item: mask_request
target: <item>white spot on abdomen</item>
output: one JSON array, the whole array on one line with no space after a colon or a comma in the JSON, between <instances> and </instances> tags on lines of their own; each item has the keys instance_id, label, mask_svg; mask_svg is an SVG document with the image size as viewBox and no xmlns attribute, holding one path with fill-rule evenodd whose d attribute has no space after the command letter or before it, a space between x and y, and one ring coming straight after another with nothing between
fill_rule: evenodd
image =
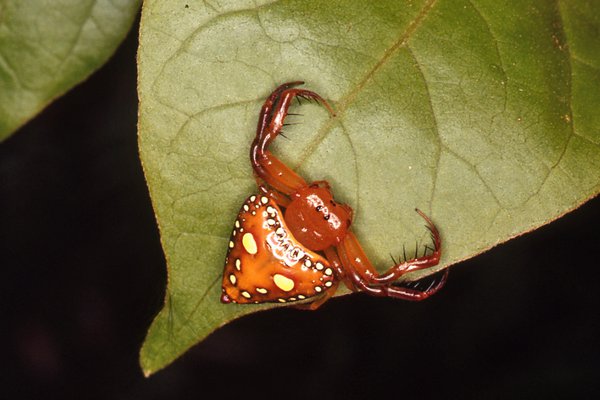
<instances>
[{"instance_id":1,"label":"white spot on abdomen","mask_svg":"<svg viewBox=\"0 0 600 400\"><path fill-rule=\"evenodd\" d=\"M248 232L243 235L242 242L244 249L250 254L256 254L258 249L257 250L257 245L253 235Z\"/></svg>"},{"instance_id":2,"label":"white spot on abdomen","mask_svg":"<svg viewBox=\"0 0 600 400\"><path fill-rule=\"evenodd\" d=\"M275 274L273 277L273 280L276 286L280 289L287 292L292 290L294 288L295 284L293 280L283 275L279 274Z\"/></svg>"}]
</instances>

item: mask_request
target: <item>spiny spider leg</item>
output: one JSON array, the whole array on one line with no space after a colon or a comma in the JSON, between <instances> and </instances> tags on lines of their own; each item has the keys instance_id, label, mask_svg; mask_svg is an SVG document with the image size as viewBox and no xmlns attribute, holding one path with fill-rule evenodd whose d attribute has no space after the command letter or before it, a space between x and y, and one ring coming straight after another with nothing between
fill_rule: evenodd
<instances>
[{"instance_id":1,"label":"spiny spider leg","mask_svg":"<svg viewBox=\"0 0 600 400\"><path fill-rule=\"evenodd\" d=\"M438 292L445 284L447 279L449 270L447 268L443 274L440 280L436 282L434 280L427 289L423 290L413 289L395 285L384 286L386 289L387 294L383 294L392 297L401 298L407 300L419 301L427 298Z\"/></svg>"},{"instance_id":2,"label":"spiny spider leg","mask_svg":"<svg viewBox=\"0 0 600 400\"><path fill-rule=\"evenodd\" d=\"M438 264L441 253L441 239L436 227L427 216L417 209L416 211L425 219L433 235L434 243L434 250L431 254L405 261L393 266L383 273L379 274L372 265L365 254L357 239L352 232L349 231L338 247L338 253L347 271L354 271L349 276L355 285L360 286L364 283L367 287L388 285L399 279L403 275L412 271L424 269ZM362 283L358 283L359 279Z\"/></svg>"},{"instance_id":3,"label":"spiny spider leg","mask_svg":"<svg viewBox=\"0 0 600 400\"><path fill-rule=\"evenodd\" d=\"M362 291L372 296L383 297L391 297L405 300L418 301L424 300L438 292L444 285L448 276L448 269L445 270L441 278L437 282L434 280L427 289L423 290L397 285L390 283L383 285L371 285L360 277L356 270L350 271L348 267L345 271L347 279L343 281L349 289L355 291ZM331 259L328 256L328 259L331 263ZM352 271L352 275L347 274ZM352 282L348 282L351 278Z\"/></svg>"},{"instance_id":4,"label":"spiny spider leg","mask_svg":"<svg viewBox=\"0 0 600 400\"><path fill-rule=\"evenodd\" d=\"M257 132L262 132L265 128L272 117L273 109L274 104L283 91L295 86L300 85L304 83L303 81L294 81L285 83L277 87L266 100L263 105L260 112L258 121Z\"/></svg>"},{"instance_id":5,"label":"spiny spider leg","mask_svg":"<svg viewBox=\"0 0 600 400\"><path fill-rule=\"evenodd\" d=\"M436 293L445 285L449 271L446 268L440 280L436 282L434 281L427 289L423 290L396 285L392 283L385 285L374 286L370 285L365 281L359 279L354 282L356 290L363 291L373 296L382 297L390 297L413 301L419 301L424 300Z\"/></svg>"},{"instance_id":6,"label":"spiny spider leg","mask_svg":"<svg viewBox=\"0 0 600 400\"><path fill-rule=\"evenodd\" d=\"M281 85L267 98L261 110L256 136L251 146L250 153L250 158L258 183L264 182L276 190L288 195L307 185L306 181L277 158L268 150L268 146L281 132L291 101L296 97L310 98L324 105L330 113L334 115L333 109L322 97L312 91L291 88L303 82L297 81Z\"/></svg>"}]
</instances>

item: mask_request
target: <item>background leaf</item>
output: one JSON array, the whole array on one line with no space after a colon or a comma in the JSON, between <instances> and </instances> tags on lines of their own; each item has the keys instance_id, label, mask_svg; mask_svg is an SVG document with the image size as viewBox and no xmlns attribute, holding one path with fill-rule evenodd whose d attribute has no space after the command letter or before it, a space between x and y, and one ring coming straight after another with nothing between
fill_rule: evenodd
<instances>
[{"instance_id":1,"label":"background leaf","mask_svg":"<svg viewBox=\"0 0 600 400\"><path fill-rule=\"evenodd\" d=\"M54 99L84 79L106 62L123 39L134 21L139 6L140 0L67 0L50 2L39 0L0 0L0 142L39 112Z\"/></svg>"},{"instance_id":2,"label":"background leaf","mask_svg":"<svg viewBox=\"0 0 600 400\"><path fill-rule=\"evenodd\" d=\"M309 180L328 179L338 199L350 204L356 212L354 229L375 265L386 267L391 254L425 236L422 222L412 210L417 205L433 218L443 234L444 253L440 267L411 276L415 278L467 258L557 218L598 193L600 186L600 121L594 113L600 105L600 6L592 1L563 2L433 1L389 1L368 4L356 1L325 2L321 1L239 2L225 6L210 1L145 2L142 21L139 63L140 124L140 149L169 268L169 280L165 305L150 329L141 354L141 363L146 375L160 369L219 326L236 317L268 307L219 304L220 282L227 240L241 201L256 189L247 155L262 100L281 82L300 79L333 103L339 115L331 120L323 109L309 104L302 105L302 124L285 130L290 140L278 140L274 152Z\"/></svg>"}]
</instances>

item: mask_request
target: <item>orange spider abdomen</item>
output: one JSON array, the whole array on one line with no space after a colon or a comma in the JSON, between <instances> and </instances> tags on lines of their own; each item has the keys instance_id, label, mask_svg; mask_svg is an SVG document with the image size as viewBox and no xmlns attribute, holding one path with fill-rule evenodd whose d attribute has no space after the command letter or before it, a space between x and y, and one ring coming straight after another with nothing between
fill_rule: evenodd
<instances>
[{"instance_id":1,"label":"orange spider abdomen","mask_svg":"<svg viewBox=\"0 0 600 400\"><path fill-rule=\"evenodd\" d=\"M292 196L292 200L285 212L285 219L293 235L305 246L315 251L320 251L332 246L339 244L346 234L352 220L352 210L348 206L336 203L328 188L312 185L300 189Z\"/></svg>"},{"instance_id":2,"label":"orange spider abdomen","mask_svg":"<svg viewBox=\"0 0 600 400\"><path fill-rule=\"evenodd\" d=\"M327 259L321 255L303 247L289 231L279 207L274 201L263 195L252 195L244 203L235 222L229 244L223 276L221 302L226 303L252 303L275 302L283 303L299 301L324 294L324 292L334 287L334 273Z\"/></svg>"}]
</instances>

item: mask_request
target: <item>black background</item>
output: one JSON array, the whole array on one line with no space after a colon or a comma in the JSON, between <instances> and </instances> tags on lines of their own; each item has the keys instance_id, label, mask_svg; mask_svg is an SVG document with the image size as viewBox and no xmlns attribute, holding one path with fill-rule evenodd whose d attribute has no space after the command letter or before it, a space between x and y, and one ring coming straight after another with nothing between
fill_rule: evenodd
<instances>
[{"instance_id":1,"label":"black background","mask_svg":"<svg viewBox=\"0 0 600 400\"><path fill-rule=\"evenodd\" d=\"M245 317L223 327L168 368L147 379L143 377L136 358L147 328L162 304L166 273L156 226L137 153L135 65L136 38L133 32L111 61L87 81L57 101L0 146L0 238L2 314L2 365L0 398L44 398L126 399L197 398L225 395L288 398L372 398L377 395L395 398L590 398L600 396L600 293L598 289L600 200L596 198L560 220L453 267L448 284L440 293L423 303L412 303L354 295L332 300L316 312L281 309Z\"/></svg>"}]
</instances>

